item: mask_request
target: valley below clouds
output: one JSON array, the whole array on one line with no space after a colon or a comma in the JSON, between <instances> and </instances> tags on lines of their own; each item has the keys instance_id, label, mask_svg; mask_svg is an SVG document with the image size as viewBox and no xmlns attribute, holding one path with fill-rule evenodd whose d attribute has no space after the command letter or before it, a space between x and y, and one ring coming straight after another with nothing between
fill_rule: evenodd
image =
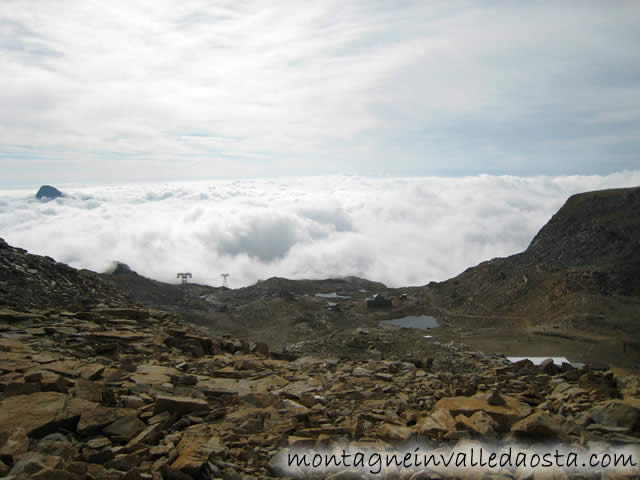
<instances>
[{"instance_id":1,"label":"valley below clouds","mask_svg":"<svg viewBox=\"0 0 640 480\"><path fill-rule=\"evenodd\" d=\"M0 191L0 236L11 244L74 266L101 272L109 270L115 260L123 262L142 275L167 282L176 282L176 272L192 272L194 282L220 286L222 273L230 273L230 287L238 288L274 276L296 279L314 279L354 275L398 287L445 280L480 262L523 251L536 233L572 194L590 190L636 186L640 184L640 171L598 176L524 177L505 176L376 178L342 176L230 180L114 185L55 185L67 195L44 203L34 198L37 187L26 189L7 189Z\"/></svg>"}]
</instances>

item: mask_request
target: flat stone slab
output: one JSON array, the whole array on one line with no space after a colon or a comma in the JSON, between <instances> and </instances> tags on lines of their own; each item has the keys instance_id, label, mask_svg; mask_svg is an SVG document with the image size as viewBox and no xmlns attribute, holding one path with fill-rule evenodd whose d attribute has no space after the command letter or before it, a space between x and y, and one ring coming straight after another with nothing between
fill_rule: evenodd
<instances>
[{"instance_id":1,"label":"flat stone slab","mask_svg":"<svg viewBox=\"0 0 640 480\"><path fill-rule=\"evenodd\" d=\"M19 358L23 355L18 355L7 352L0 352L0 371L11 372L21 372L29 369L33 367L38 365L29 360L23 358Z\"/></svg>"},{"instance_id":2,"label":"flat stone slab","mask_svg":"<svg viewBox=\"0 0 640 480\"><path fill-rule=\"evenodd\" d=\"M121 418L137 414L137 411L132 409L118 408L114 408L102 406L98 406L95 408L83 411L77 426L77 432L82 435L87 435L96 433L102 428L117 421Z\"/></svg>"},{"instance_id":3,"label":"flat stone slab","mask_svg":"<svg viewBox=\"0 0 640 480\"><path fill-rule=\"evenodd\" d=\"M483 411L489 415L498 423L499 427L503 430L510 428L512 424L531 414L532 410L530 406L510 396L503 395L504 405L493 405L488 402L490 394L483 393L468 397L461 396L444 398L435 403L434 411L441 410L448 411L452 417L462 414L466 416L470 416L479 411Z\"/></svg>"},{"instance_id":4,"label":"flat stone slab","mask_svg":"<svg viewBox=\"0 0 640 480\"><path fill-rule=\"evenodd\" d=\"M159 413L165 411L181 414L187 414L197 412L205 412L209 410L209 406L207 402L203 400L189 397L163 395L159 395L156 399L154 407L154 413Z\"/></svg>"},{"instance_id":5,"label":"flat stone slab","mask_svg":"<svg viewBox=\"0 0 640 480\"><path fill-rule=\"evenodd\" d=\"M54 392L38 392L28 395L21 395L8 398L0 402L0 433L10 433L21 427L29 435L35 434L48 428L53 428L80 415L79 410L86 406L76 401L71 405L66 394ZM87 401L87 405L95 405Z\"/></svg>"},{"instance_id":6,"label":"flat stone slab","mask_svg":"<svg viewBox=\"0 0 640 480\"><path fill-rule=\"evenodd\" d=\"M45 352L42 352L31 356L31 359L35 362L42 364L46 364L54 362L59 360L64 357L61 354Z\"/></svg>"},{"instance_id":7,"label":"flat stone slab","mask_svg":"<svg viewBox=\"0 0 640 480\"><path fill-rule=\"evenodd\" d=\"M166 383L170 383L172 376L181 374L182 372L174 368L156 365L144 364L138 366L135 374L131 375L130 379L138 384L155 385L160 385Z\"/></svg>"},{"instance_id":8,"label":"flat stone slab","mask_svg":"<svg viewBox=\"0 0 640 480\"><path fill-rule=\"evenodd\" d=\"M281 391L282 394L288 397L296 399L300 399L303 394L314 392L319 389L320 383L311 379L309 380L301 380L294 382L290 383L284 387Z\"/></svg>"},{"instance_id":9,"label":"flat stone slab","mask_svg":"<svg viewBox=\"0 0 640 480\"><path fill-rule=\"evenodd\" d=\"M92 335L97 338L112 340L131 341L139 340L149 338L149 336L141 333L122 330L110 330L112 331L93 332Z\"/></svg>"},{"instance_id":10,"label":"flat stone slab","mask_svg":"<svg viewBox=\"0 0 640 480\"><path fill-rule=\"evenodd\" d=\"M2 358L2 354L7 351L16 352L31 352L32 348L28 345L17 339L1 338L0 341L0 358Z\"/></svg>"},{"instance_id":11,"label":"flat stone slab","mask_svg":"<svg viewBox=\"0 0 640 480\"><path fill-rule=\"evenodd\" d=\"M197 473L203 464L212 453L219 454L223 453L226 449L224 442L219 436L216 436L214 431L208 426L200 425L186 429L176 449L180 453L172 465L172 467L181 470Z\"/></svg>"},{"instance_id":12,"label":"flat stone slab","mask_svg":"<svg viewBox=\"0 0 640 480\"><path fill-rule=\"evenodd\" d=\"M43 318L39 315L31 313L19 312L8 310L0 310L0 321L5 321L9 323L25 321L32 319L40 319Z\"/></svg>"},{"instance_id":13,"label":"flat stone slab","mask_svg":"<svg viewBox=\"0 0 640 480\"><path fill-rule=\"evenodd\" d=\"M81 364L79 362L72 360L66 360L62 361L57 361L50 363L46 364L46 369L59 374L72 377L78 376L78 368Z\"/></svg>"},{"instance_id":14,"label":"flat stone slab","mask_svg":"<svg viewBox=\"0 0 640 480\"><path fill-rule=\"evenodd\" d=\"M287 385L288 381L282 377L275 375L271 375L257 380L226 378L210 378L206 380L199 380L196 388L205 391L217 391L223 393L233 393L241 396L253 393L265 393L276 388L280 388Z\"/></svg>"}]
</instances>

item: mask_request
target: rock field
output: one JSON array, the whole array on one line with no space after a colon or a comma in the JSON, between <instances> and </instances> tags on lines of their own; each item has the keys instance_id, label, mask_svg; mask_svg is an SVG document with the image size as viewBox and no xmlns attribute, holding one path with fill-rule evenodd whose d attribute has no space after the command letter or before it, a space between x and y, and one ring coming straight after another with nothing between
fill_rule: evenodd
<instances>
[{"instance_id":1,"label":"rock field","mask_svg":"<svg viewBox=\"0 0 640 480\"><path fill-rule=\"evenodd\" d=\"M640 383L637 377L549 363L535 366L527 360L511 365L504 358L469 352L454 344L443 347L454 350L456 362L473 367L457 369L432 359L358 361L345 358L297 357L291 353L271 353L265 344L206 336L182 323L176 314L141 308L116 308L96 307L77 311L46 309L28 312L0 311L0 475L9 478L72 479L245 479L278 478L271 459L280 450L296 446L325 446L340 442L358 442L386 448L416 440L443 446L480 438L502 442L556 440L580 447L606 442L624 445L640 443ZM517 478L506 472L492 478ZM328 478L349 478L337 472ZM441 477L415 476L405 478L437 478Z\"/></svg>"}]
</instances>

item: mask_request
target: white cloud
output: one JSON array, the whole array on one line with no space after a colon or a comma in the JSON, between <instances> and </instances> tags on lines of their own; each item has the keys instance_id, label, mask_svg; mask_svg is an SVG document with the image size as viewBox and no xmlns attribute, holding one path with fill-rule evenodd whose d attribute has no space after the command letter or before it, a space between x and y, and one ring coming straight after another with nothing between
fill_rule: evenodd
<instances>
[{"instance_id":1,"label":"white cloud","mask_svg":"<svg viewBox=\"0 0 640 480\"><path fill-rule=\"evenodd\" d=\"M535 234L572 193L598 189L640 185L640 170L603 176L527 177L478 176L459 178L407 178L319 177L106 186L58 186L71 196L44 203L34 200L35 190L0 190L0 235L12 244L81 268L105 271L113 260L121 260L143 275L172 282L177 271L192 271L195 281L219 286L221 273L231 273L231 286L243 286L268 277L309 278L355 275L383 282L391 286L419 285L452 277L468 267L497 256L506 256L524 250Z\"/></svg>"}]
</instances>

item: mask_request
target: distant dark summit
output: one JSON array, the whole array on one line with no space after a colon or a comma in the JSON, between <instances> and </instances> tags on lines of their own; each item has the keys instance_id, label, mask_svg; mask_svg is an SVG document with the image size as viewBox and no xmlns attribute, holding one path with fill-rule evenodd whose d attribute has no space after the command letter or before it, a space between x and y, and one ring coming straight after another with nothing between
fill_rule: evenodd
<instances>
[{"instance_id":1,"label":"distant dark summit","mask_svg":"<svg viewBox=\"0 0 640 480\"><path fill-rule=\"evenodd\" d=\"M47 185L42 185L36 194L37 199L45 201L64 196L62 195L64 194L54 187Z\"/></svg>"},{"instance_id":2,"label":"distant dark summit","mask_svg":"<svg viewBox=\"0 0 640 480\"><path fill-rule=\"evenodd\" d=\"M120 262L115 261L113 265L113 270L107 273L110 273L114 275L118 275L131 273L135 273L127 264Z\"/></svg>"}]
</instances>

